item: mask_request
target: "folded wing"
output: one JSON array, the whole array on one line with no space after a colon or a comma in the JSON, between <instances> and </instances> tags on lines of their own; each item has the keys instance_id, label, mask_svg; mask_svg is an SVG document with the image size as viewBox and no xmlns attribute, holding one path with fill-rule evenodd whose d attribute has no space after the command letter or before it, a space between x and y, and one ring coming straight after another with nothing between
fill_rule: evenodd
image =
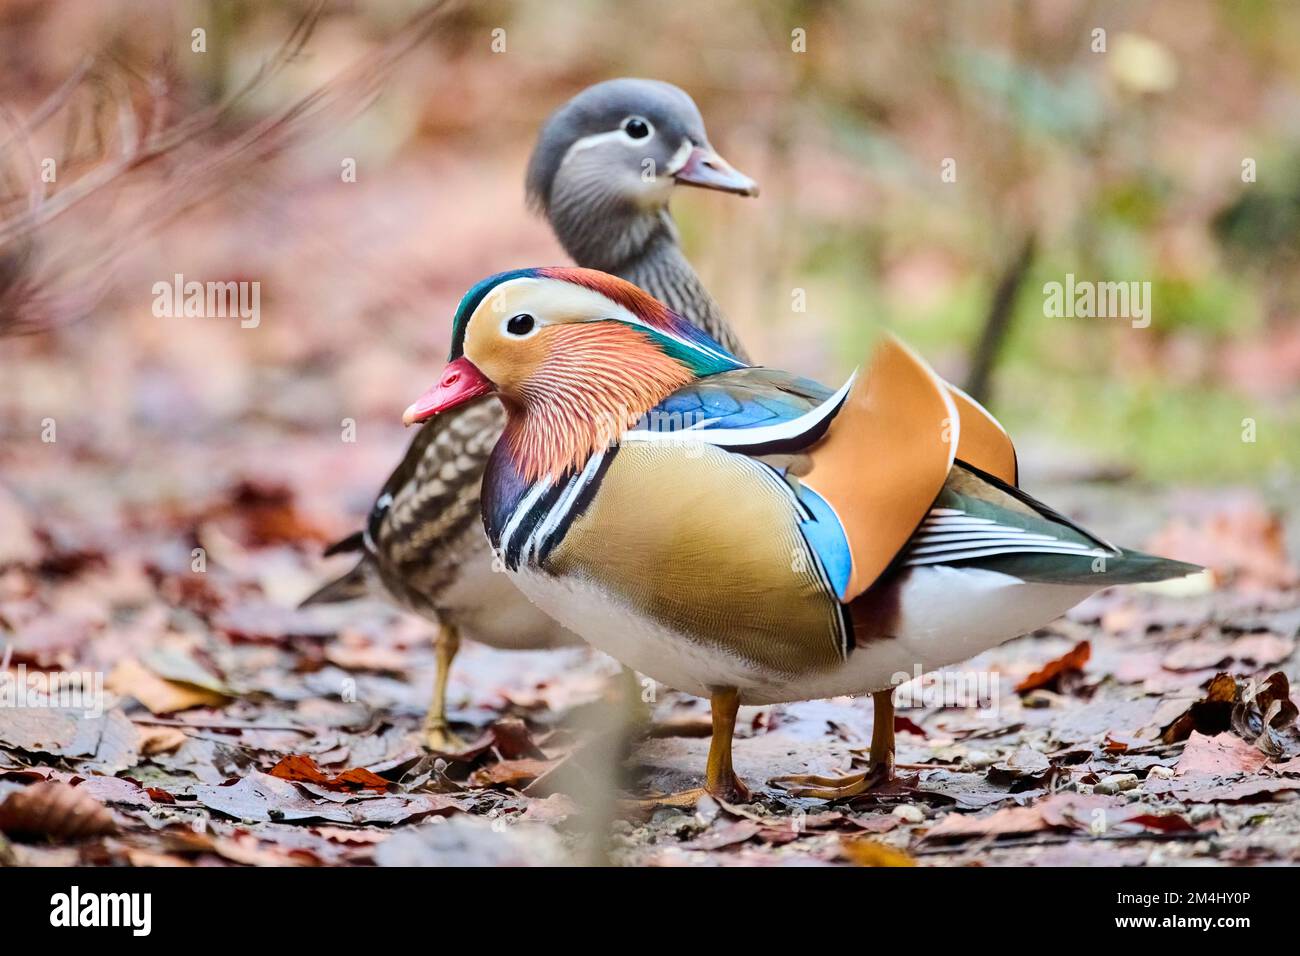
<instances>
[{"instance_id":1,"label":"folded wing","mask_svg":"<svg viewBox=\"0 0 1300 956\"><path fill-rule=\"evenodd\" d=\"M748 368L709 376L673 394L623 437L631 442L699 441L766 461L794 488L800 507L802 532L820 560L835 596L846 604L867 590L903 551L939 495L957 458L1014 486L1017 478L1015 451L1005 431L981 405L943 380L917 355L892 336L882 336L863 373L856 374L837 391L774 369Z\"/></svg>"}]
</instances>

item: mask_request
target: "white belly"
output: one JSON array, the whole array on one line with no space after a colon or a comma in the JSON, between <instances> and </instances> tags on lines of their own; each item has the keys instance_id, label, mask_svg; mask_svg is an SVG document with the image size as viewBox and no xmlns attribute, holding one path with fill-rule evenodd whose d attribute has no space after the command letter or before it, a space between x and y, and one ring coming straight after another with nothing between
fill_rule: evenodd
<instances>
[{"instance_id":1,"label":"white belly","mask_svg":"<svg viewBox=\"0 0 1300 956\"><path fill-rule=\"evenodd\" d=\"M911 679L917 666L922 672L956 663L1049 623L1096 589L1088 586L1033 584L997 572L940 566L915 568L901 588L897 637L873 641L855 649L844 663L825 671L795 676L775 674L743 659L664 628L649 618L631 613L608 594L578 577L557 578L524 568L513 576L519 586L539 607L596 647L636 670L682 692L707 698L712 687L738 687L743 704L763 704L861 694L882 690Z\"/></svg>"},{"instance_id":2,"label":"white belly","mask_svg":"<svg viewBox=\"0 0 1300 956\"><path fill-rule=\"evenodd\" d=\"M707 698L713 686L751 687L770 678L763 671L738 656L730 655L671 630L642 615L631 613L608 593L576 575L559 578L522 567L514 576L515 583L542 609L593 646L633 669L677 690Z\"/></svg>"},{"instance_id":3,"label":"white belly","mask_svg":"<svg viewBox=\"0 0 1300 956\"><path fill-rule=\"evenodd\" d=\"M508 573L494 570L491 554L484 545L483 555L475 554L473 561L465 564L455 582L439 598L439 612L444 620L460 629L461 636L496 648L510 650L530 650L581 644L580 638L546 614L516 587Z\"/></svg>"},{"instance_id":4,"label":"white belly","mask_svg":"<svg viewBox=\"0 0 1300 956\"><path fill-rule=\"evenodd\" d=\"M925 672L964 661L990 648L1050 623L1097 589L1090 586L1031 583L993 571L936 565L914 568L901 589L897 637L871 642L854 650L843 666L798 680L796 693L784 699L815 699L887 689L912 679L917 668Z\"/></svg>"}]
</instances>

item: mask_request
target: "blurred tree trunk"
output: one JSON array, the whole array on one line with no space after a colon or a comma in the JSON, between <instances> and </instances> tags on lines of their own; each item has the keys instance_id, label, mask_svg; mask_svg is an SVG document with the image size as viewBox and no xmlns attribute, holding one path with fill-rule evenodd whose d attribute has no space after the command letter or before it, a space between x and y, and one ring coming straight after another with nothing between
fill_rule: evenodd
<instances>
[{"instance_id":1,"label":"blurred tree trunk","mask_svg":"<svg viewBox=\"0 0 1300 956\"><path fill-rule=\"evenodd\" d=\"M1009 331L1019 291L1032 265L1036 249L1036 236L1031 232L1022 242L1018 251L1005 267L995 288L979 339L974 349L965 389L971 397L982 404L987 404L990 396L993 372Z\"/></svg>"}]
</instances>

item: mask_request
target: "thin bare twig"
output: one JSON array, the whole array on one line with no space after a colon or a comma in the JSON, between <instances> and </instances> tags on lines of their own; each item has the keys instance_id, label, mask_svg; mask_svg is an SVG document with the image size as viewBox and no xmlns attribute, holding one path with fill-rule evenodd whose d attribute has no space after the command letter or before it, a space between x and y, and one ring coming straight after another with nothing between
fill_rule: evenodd
<instances>
[{"instance_id":1,"label":"thin bare twig","mask_svg":"<svg viewBox=\"0 0 1300 956\"><path fill-rule=\"evenodd\" d=\"M23 208L0 216L0 335L30 333L80 318L107 291L111 266L142 237L226 189L293 144L319 131L326 121L333 127L349 120L366 107L378 93L398 61L432 34L450 0L435 0L408 20L388 42L326 83L269 115L212 151L192 150L182 158L182 149L205 138L224 125L252 95L303 51L321 15L325 0L318 0L274 53L245 84L224 100L175 123L166 123L166 87L158 77L146 78L151 94L148 115L142 122L124 83L131 69L118 70L115 94L104 95L112 80L97 88L103 97L95 112L98 118L106 107L117 106L117 147L112 156L101 141L96 155L103 157L92 169L47 198L39 187L36 201L25 191ZM163 157L175 160L166 181L127 223L90 231L105 247L99 252L81 250L69 258L78 281L69 281L68 269L48 269L44 274L36 240L39 231L96 195ZM93 74L84 63L25 123L10 121L10 142L26 140L27 134L69 102L77 85ZM103 124L96 119L90 129L99 137Z\"/></svg>"}]
</instances>

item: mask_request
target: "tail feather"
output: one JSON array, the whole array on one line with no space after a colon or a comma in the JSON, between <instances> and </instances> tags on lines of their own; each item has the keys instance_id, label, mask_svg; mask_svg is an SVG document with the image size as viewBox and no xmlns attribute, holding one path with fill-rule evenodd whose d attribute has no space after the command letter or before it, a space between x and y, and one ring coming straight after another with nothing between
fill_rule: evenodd
<instances>
[{"instance_id":1,"label":"tail feather","mask_svg":"<svg viewBox=\"0 0 1300 956\"><path fill-rule=\"evenodd\" d=\"M300 608L316 605L340 603L361 599L371 595L371 582L373 578L368 557L363 557L349 572L325 585L299 603Z\"/></svg>"},{"instance_id":2,"label":"tail feather","mask_svg":"<svg viewBox=\"0 0 1300 956\"><path fill-rule=\"evenodd\" d=\"M342 553L347 553L363 551L365 547L363 531L358 531L330 545L324 550L323 555L327 557Z\"/></svg>"},{"instance_id":3,"label":"tail feather","mask_svg":"<svg viewBox=\"0 0 1300 956\"><path fill-rule=\"evenodd\" d=\"M1191 575L1204 570L1200 566L1118 547L1115 553L1096 552L1081 554L1018 554L983 559L976 563L981 568L998 571L1030 582L1090 586L1097 589L1118 585L1150 583Z\"/></svg>"},{"instance_id":4,"label":"tail feather","mask_svg":"<svg viewBox=\"0 0 1300 956\"><path fill-rule=\"evenodd\" d=\"M1205 569L1198 565L1161 557L1130 549L1121 549L1121 557L1106 572L1108 582L1120 584L1151 583L1185 576L1201 572ZM1113 582L1109 576L1114 575Z\"/></svg>"},{"instance_id":5,"label":"tail feather","mask_svg":"<svg viewBox=\"0 0 1300 956\"><path fill-rule=\"evenodd\" d=\"M902 563L909 565L946 564L969 566L1001 572L1028 582L1089 586L1098 589L1115 585L1159 582L1201 572L1199 566L1118 547L1090 532L1018 488L960 461L953 469L936 505L910 542Z\"/></svg>"}]
</instances>

